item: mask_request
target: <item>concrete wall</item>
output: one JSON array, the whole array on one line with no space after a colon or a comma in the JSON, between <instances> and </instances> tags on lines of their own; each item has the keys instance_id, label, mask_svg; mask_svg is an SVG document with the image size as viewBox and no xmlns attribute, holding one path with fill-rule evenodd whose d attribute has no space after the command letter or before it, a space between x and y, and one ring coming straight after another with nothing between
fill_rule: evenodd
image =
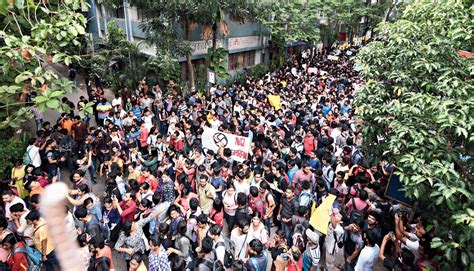
<instances>
[{"instance_id":1,"label":"concrete wall","mask_svg":"<svg viewBox=\"0 0 474 271\"><path fill-rule=\"evenodd\" d=\"M267 32L264 26L255 22L247 22L244 24L233 20L228 16L225 17L230 34L224 38L219 31L217 36L218 42L218 47L222 47L229 50L229 54L255 50L255 65L263 63L268 63L269 52L268 51L268 42L269 38L263 34ZM212 46L212 41L205 41L201 39L202 26L198 25L192 32L190 36L192 46L195 50L192 57L193 60L202 59L207 53L207 49ZM131 32L134 40L143 40L146 36L144 32L140 29L139 12L134 6L128 9L128 17L130 18ZM116 18L115 12L107 11L107 19L102 12L97 12L98 20L101 34L104 35L106 30L106 21L115 20L120 28L125 29L125 19L121 18ZM143 46L142 50L145 54L152 55L156 52L153 47L147 46ZM184 37L184 32L182 28L177 29ZM178 57L180 62L185 61L185 57Z\"/></svg>"}]
</instances>

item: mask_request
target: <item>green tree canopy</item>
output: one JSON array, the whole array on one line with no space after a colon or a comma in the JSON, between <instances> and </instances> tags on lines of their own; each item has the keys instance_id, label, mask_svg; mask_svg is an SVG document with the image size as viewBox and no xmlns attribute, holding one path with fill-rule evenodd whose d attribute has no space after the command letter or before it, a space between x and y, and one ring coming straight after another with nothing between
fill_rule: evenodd
<instances>
[{"instance_id":1,"label":"green tree canopy","mask_svg":"<svg viewBox=\"0 0 474 271\"><path fill-rule=\"evenodd\" d=\"M443 249L442 270L464 270L474 259L474 244L473 240L474 220L474 208L472 164L474 136L473 132L474 100L474 60L460 57L458 50L472 51L474 43L474 8L469 4L464 4L460 1L421 1L407 6L400 18L395 23L382 23L377 30L376 40L361 50L359 57L367 82L364 91L358 94L356 101L359 116L364 120L363 131L366 145L371 145L371 151L377 154L390 156L395 162L408 195L419 201L421 210L431 215L436 236L432 243L433 247ZM377 144L377 139L380 135L384 138L385 144Z\"/></svg>"},{"instance_id":2,"label":"green tree canopy","mask_svg":"<svg viewBox=\"0 0 474 271\"><path fill-rule=\"evenodd\" d=\"M87 8L86 4L79 0L68 0L60 1L56 0L44 1L21 0L7 1L1 0L0 5L0 30L0 65L2 69L0 73L0 129L7 127L18 127L32 115L30 111L32 107L38 107L42 112L47 108L65 111L69 109L66 105L60 102L60 98L67 92L72 90L71 82L67 79L61 77L52 70L48 68L52 63L71 64L73 60L80 60L78 55L82 37L85 33L86 19L78 10ZM38 95L29 103L27 98L33 91ZM88 111L91 107L85 107Z\"/></svg>"}]
</instances>

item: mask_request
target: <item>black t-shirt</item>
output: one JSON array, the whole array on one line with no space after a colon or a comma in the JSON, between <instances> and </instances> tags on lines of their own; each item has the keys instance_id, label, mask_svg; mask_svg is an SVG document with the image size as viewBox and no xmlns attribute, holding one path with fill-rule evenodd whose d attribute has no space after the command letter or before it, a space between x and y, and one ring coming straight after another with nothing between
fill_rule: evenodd
<instances>
[{"instance_id":1,"label":"black t-shirt","mask_svg":"<svg viewBox=\"0 0 474 271\"><path fill-rule=\"evenodd\" d=\"M414 271L419 270L414 266L405 266L400 262L398 258L394 261L391 260L387 258L386 257L383 261L383 266L388 269L390 270L397 271Z\"/></svg>"}]
</instances>

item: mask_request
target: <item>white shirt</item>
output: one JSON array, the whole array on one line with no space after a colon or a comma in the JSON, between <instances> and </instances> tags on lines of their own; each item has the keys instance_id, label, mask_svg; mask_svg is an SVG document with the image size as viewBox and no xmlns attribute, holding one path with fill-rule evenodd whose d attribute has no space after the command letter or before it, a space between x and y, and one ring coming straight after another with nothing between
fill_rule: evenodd
<instances>
[{"instance_id":1,"label":"white shirt","mask_svg":"<svg viewBox=\"0 0 474 271\"><path fill-rule=\"evenodd\" d=\"M337 244L337 242L342 242L344 238L344 230L341 225L337 224L335 228L332 227L334 226L330 223L328 227L328 232L325 239L324 245L326 250L326 254L334 255L338 252L339 248Z\"/></svg>"},{"instance_id":2,"label":"white shirt","mask_svg":"<svg viewBox=\"0 0 474 271\"><path fill-rule=\"evenodd\" d=\"M374 264L378 257L379 251L380 250L378 245L373 246L375 247L370 247L366 246L362 249L358 259L355 267L355 271L373 271L373 268Z\"/></svg>"},{"instance_id":3,"label":"white shirt","mask_svg":"<svg viewBox=\"0 0 474 271\"><path fill-rule=\"evenodd\" d=\"M26 219L26 217L29 213L29 211L27 211L20 217L19 222L20 226L21 227L17 228L17 232L22 236L24 237L28 237L29 238L25 238L27 244L31 246L32 245L34 245L33 236L34 229L32 225L28 225Z\"/></svg>"},{"instance_id":4,"label":"white shirt","mask_svg":"<svg viewBox=\"0 0 474 271\"><path fill-rule=\"evenodd\" d=\"M114 107L118 105L122 105L122 98L120 97L118 98L114 98L112 101L112 106Z\"/></svg>"},{"instance_id":5,"label":"white shirt","mask_svg":"<svg viewBox=\"0 0 474 271\"><path fill-rule=\"evenodd\" d=\"M12 201L10 203L6 202L5 205L5 217L11 219L11 215L10 208L11 206L17 203L21 203L24 207L26 210L26 206L24 202L21 198L17 196L12 196L14 197Z\"/></svg>"},{"instance_id":6,"label":"white shirt","mask_svg":"<svg viewBox=\"0 0 474 271\"><path fill-rule=\"evenodd\" d=\"M30 158L32 165L36 167L40 167L41 165L41 157L39 152L39 148L38 147L34 145L30 145L28 148L28 154Z\"/></svg>"},{"instance_id":7,"label":"white shirt","mask_svg":"<svg viewBox=\"0 0 474 271\"><path fill-rule=\"evenodd\" d=\"M240 229L238 228L234 228L231 233L231 240L234 242L235 246L234 256L235 254L237 258L241 260L245 259L246 253L246 247L249 242L250 242L249 237L247 234L243 234L239 235L240 233Z\"/></svg>"}]
</instances>

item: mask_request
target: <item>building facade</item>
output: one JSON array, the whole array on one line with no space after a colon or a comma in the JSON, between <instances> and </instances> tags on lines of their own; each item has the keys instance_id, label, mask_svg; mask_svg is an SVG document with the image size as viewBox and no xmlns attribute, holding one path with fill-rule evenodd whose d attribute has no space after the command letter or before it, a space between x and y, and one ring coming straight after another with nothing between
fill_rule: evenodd
<instances>
[{"instance_id":1,"label":"building facade","mask_svg":"<svg viewBox=\"0 0 474 271\"><path fill-rule=\"evenodd\" d=\"M250 21L242 24L226 15L226 20L230 34L224 38L220 32L218 34L217 47L222 47L229 51L228 60L228 71L231 76L246 68L249 68L259 64L268 64L270 56L269 44L270 42L263 25L257 22ZM90 4L92 10L89 13L89 20L90 24L89 29L94 36L99 37L105 36L107 30L106 26L108 22L112 20L116 21L117 25L123 29L130 41L137 42L144 41L146 34L139 28L140 24L144 18L143 12L135 7L129 5L127 1L124 1L123 5L114 10L107 10L100 0L89 0L94 2ZM202 26L198 25L192 32L190 36L191 42L191 46L193 49L192 60L195 65L204 64L204 58L207 53L208 49L212 47L212 41L206 41L201 39ZM155 48L144 44L139 47L144 54L151 56L156 54L156 49ZM184 56L178 58L182 68L183 79L187 79L187 67Z\"/></svg>"}]
</instances>

